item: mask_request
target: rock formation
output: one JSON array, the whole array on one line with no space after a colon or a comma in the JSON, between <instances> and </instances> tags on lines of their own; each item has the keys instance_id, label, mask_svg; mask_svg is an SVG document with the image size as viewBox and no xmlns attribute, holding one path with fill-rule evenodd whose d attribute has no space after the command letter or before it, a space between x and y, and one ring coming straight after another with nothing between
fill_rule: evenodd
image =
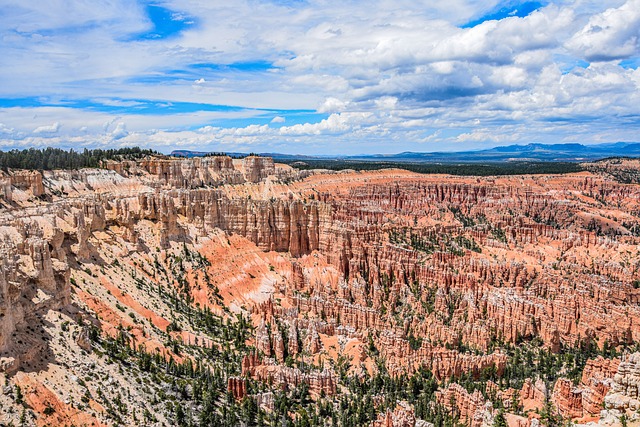
<instances>
[{"instance_id":1,"label":"rock formation","mask_svg":"<svg viewBox=\"0 0 640 427\"><path fill-rule=\"evenodd\" d=\"M605 396L605 408L609 409L613 409L624 412L628 410L633 411L640 409L640 353L633 353L623 358L613 379L609 393Z\"/></svg>"},{"instance_id":2,"label":"rock formation","mask_svg":"<svg viewBox=\"0 0 640 427\"><path fill-rule=\"evenodd\" d=\"M277 389L286 389L298 387L301 383L305 383L312 396L329 395L333 395L336 391L337 381L333 373L329 369L304 373L297 368L292 368L275 364L265 363L255 355L245 357L242 362L242 375L273 385Z\"/></svg>"},{"instance_id":3,"label":"rock formation","mask_svg":"<svg viewBox=\"0 0 640 427\"><path fill-rule=\"evenodd\" d=\"M379 417L370 427L417 427L415 415L414 415L410 405L405 402L400 402L394 410L389 410Z\"/></svg>"},{"instance_id":4,"label":"rock formation","mask_svg":"<svg viewBox=\"0 0 640 427\"><path fill-rule=\"evenodd\" d=\"M549 398L563 417L578 419L597 418L602 402L612 411L630 411L637 407L636 357L589 359L577 384L563 377L548 386L535 378L526 378L522 390L498 385L513 357L504 349L515 345L538 346L555 353L587 342L602 348L625 348L640 340L640 281L637 233L640 187L593 173L483 178L420 175L398 170L364 172L298 173L259 156L239 161L220 156L197 159L148 158L141 161L108 162L99 170L29 172L11 171L2 174L0 185L0 363L7 374L30 369L42 376L43 368L33 366L45 353L71 351L57 347L48 329L93 364L100 355L88 336L98 330L110 337L153 352L155 358L180 363L197 357L185 350L200 345L213 362L227 349L197 327L197 310L210 310L228 323L247 318L252 334L227 336L246 352L223 374L221 382L236 400L248 397L273 411L272 391L293 390L304 385L315 400L350 392L341 379L346 375L362 378L384 372L394 379L427 370L440 385L436 400L473 427L484 425L496 413L480 391L470 393L456 381L463 378L481 381L489 374L495 398L508 411L507 419L521 427L530 422L512 404L531 414ZM410 403L380 411L374 425L417 425ZM69 337L61 333L64 322L78 328ZM86 391L69 393L77 402ZM144 394L132 384L134 397Z\"/></svg>"},{"instance_id":5,"label":"rock formation","mask_svg":"<svg viewBox=\"0 0 640 427\"><path fill-rule=\"evenodd\" d=\"M480 392L476 390L473 394L468 393L465 389L456 383L452 383L445 389L439 392L436 396L437 402L453 411L468 425L472 427L481 427L485 415L485 405L486 401Z\"/></svg>"},{"instance_id":6,"label":"rock formation","mask_svg":"<svg viewBox=\"0 0 640 427\"><path fill-rule=\"evenodd\" d=\"M242 164L244 171L244 176L247 181L250 182L256 183L269 176L275 174L275 166L272 158L255 156L249 156L243 159Z\"/></svg>"}]
</instances>

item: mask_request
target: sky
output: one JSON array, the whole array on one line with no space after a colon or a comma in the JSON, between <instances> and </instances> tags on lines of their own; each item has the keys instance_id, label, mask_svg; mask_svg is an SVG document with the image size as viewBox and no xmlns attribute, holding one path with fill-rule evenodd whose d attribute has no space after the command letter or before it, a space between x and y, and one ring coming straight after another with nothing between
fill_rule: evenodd
<instances>
[{"instance_id":1,"label":"sky","mask_svg":"<svg viewBox=\"0 0 640 427\"><path fill-rule=\"evenodd\" d=\"M274 152L296 154L355 154L470 150L510 144L579 142L585 144L640 140L640 0L475 1L469 0L271 0L178 0L156 1L111 0L0 0L0 150L49 146L73 149L138 146L167 153L175 149L236 152Z\"/></svg>"}]
</instances>

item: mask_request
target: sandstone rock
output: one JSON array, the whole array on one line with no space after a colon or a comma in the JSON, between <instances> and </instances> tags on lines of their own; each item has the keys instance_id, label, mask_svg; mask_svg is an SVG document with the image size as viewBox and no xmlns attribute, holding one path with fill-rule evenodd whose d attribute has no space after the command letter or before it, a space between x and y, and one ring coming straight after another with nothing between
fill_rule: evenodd
<instances>
[{"instance_id":1,"label":"sandstone rock","mask_svg":"<svg viewBox=\"0 0 640 427\"><path fill-rule=\"evenodd\" d=\"M278 388L287 389L295 387L304 381L309 388L309 393L316 398L322 394L327 395L331 395L335 394L337 384L334 373L326 368L322 371L302 372L296 368L291 368L279 365L269 364L265 364L256 356L245 357L242 363L242 369L243 376L249 377L273 385Z\"/></svg>"},{"instance_id":2,"label":"sandstone rock","mask_svg":"<svg viewBox=\"0 0 640 427\"><path fill-rule=\"evenodd\" d=\"M91 340L89 334L89 330L86 328L82 328L78 334L76 338L76 343L77 343L79 347L88 352L92 351L92 347Z\"/></svg>"},{"instance_id":3,"label":"sandstone rock","mask_svg":"<svg viewBox=\"0 0 640 427\"><path fill-rule=\"evenodd\" d=\"M271 338L266 322L262 321L256 330L255 334L256 334L255 342L256 347L258 350L263 352L266 357L272 357L272 349Z\"/></svg>"},{"instance_id":4,"label":"sandstone rock","mask_svg":"<svg viewBox=\"0 0 640 427\"><path fill-rule=\"evenodd\" d=\"M37 171L28 171L18 170L10 172L10 182L13 187L25 191L29 191L33 197L39 197L45 193L43 182L43 177L41 173Z\"/></svg>"},{"instance_id":5,"label":"sandstone rock","mask_svg":"<svg viewBox=\"0 0 640 427\"><path fill-rule=\"evenodd\" d=\"M245 398L247 394L246 389L246 383L244 379L238 378L228 378L228 384L227 388L228 390L236 400L241 400Z\"/></svg>"},{"instance_id":6,"label":"sandstone rock","mask_svg":"<svg viewBox=\"0 0 640 427\"><path fill-rule=\"evenodd\" d=\"M564 378L560 378L555 383L551 398L554 403L556 408L562 416L572 418L578 418L583 416L584 407L583 407L582 396L583 392L581 389L574 387L571 381Z\"/></svg>"},{"instance_id":7,"label":"sandstone rock","mask_svg":"<svg viewBox=\"0 0 640 427\"><path fill-rule=\"evenodd\" d=\"M629 410L634 411L640 409L640 353L633 353L623 357L618 367L618 370L613 379L609 393L605 397L604 401L606 409L615 409L623 411Z\"/></svg>"},{"instance_id":8,"label":"sandstone rock","mask_svg":"<svg viewBox=\"0 0 640 427\"><path fill-rule=\"evenodd\" d=\"M520 393L521 404L525 411L537 408L539 409L543 407L548 396L548 392L545 383L539 379L534 382L530 379L526 379L524 384Z\"/></svg>"},{"instance_id":9,"label":"sandstone rock","mask_svg":"<svg viewBox=\"0 0 640 427\"><path fill-rule=\"evenodd\" d=\"M275 166L272 158L253 156L249 156L244 158L242 163L243 165L245 179L250 182L258 182L270 175L275 174Z\"/></svg>"},{"instance_id":10,"label":"sandstone rock","mask_svg":"<svg viewBox=\"0 0 640 427\"><path fill-rule=\"evenodd\" d=\"M28 361L39 355L46 344L26 333L26 329L38 329L42 322L42 316L48 309L59 309L69 304L70 296L69 276L70 272L68 264L53 257L51 250L52 246L43 237L43 230L39 228L36 222L18 221L19 229L0 228L0 241L3 245L0 249L0 356L13 361L5 364L5 369L15 372L23 362ZM19 334L21 339L14 338Z\"/></svg>"},{"instance_id":11,"label":"sandstone rock","mask_svg":"<svg viewBox=\"0 0 640 427\"><path fill-rule=\"evenodd\" d=\"M638 238L626 228L640 209L640 189L591 174L478 178L418 175L403 171L310 173L305 179L285 184L276 180L297 174L275 170L272 159L249 157L237 168L229 157L179 160L154 157L137 162L107 162L108 170L44 172L7 174L0 183L6 202L0 216L0 353L11 370L43 348L25 338L20 349L14 344L13 335L25 337L24 327L35 322L44 310L59 309L70 302L69 270L114 259L125 262L132 273L152 281L161 271L131 263L133 254L155 255L161 264L172 247L205 240L221 248L217 256L225 258L234 241L241 241L256 250L228 270L240 277L258 276L233 283L222 299L238 312L249 311L256 330L252 341L260 355L247 356L242 363L243 375L287 389L305 381L315 395L334 393L339 385L331 369L304 371L282 366L286 354L306 358L317 366L346 350L355 356L353 370L374 368L369 351L377 353L392 376L429 369L439 381L469 373L478 378L486 368L501 373L508 357L500 351L488 352L499 341L515 344L538 337L552 352L585 339L616 345L640 340L640 290L635 289ZM630 410L638 405L633 356L622 363L597 359L588 362L578 387L561 378L550 397L563 413L574 418L596 413L606 393L611 410ZM469 394L452 384L440 394L460 400L456 407L473 427L489 423L491 412L477 394ZM525 410L541 407L548 394L543 384L528 379L519 394ZM210 304L208 286L191 271L186 283L203 304ZM227 384L234 395L240 397L243 383L235 378ZM498 390L503 401L511 402L516 390ZM210 280L217 281L216 271L207 270ZM393 410L383 422L394 422ZM521 418L512 419L520 427L525 427ZM124 295L118 296L129 304L136 305ZM114 249L108 256L102 246Z\"/></svg>"},{"instance_id":12,"label":"sandstone rock","mask_svg":"<svg viewBox=\"0 0 640 427\"><path fill-rule=\"evenodd\" d=\"M469 394L463 387L455 383L451 383L446 389L436 392L436 399L438 403L457 413L457 414L465 423L471 427L478 427L482 426L485 415L485 400L480 392L476 390L473 394Z\"/></svg>"},{"instance_id":13,"label":"sandstone rock","mask_svg":"<svg viewBox=\"0 0 640 427\"><path fill-rule=\"evenodd\" d=\"M415 427L420 425L424 426L430 424L423 421L421 421L419 425L415 417L413 410L407 402L400 402L393 411L389 410L383 415L380 415L376 421L371 424L371 427Z\"/></svg>"},{"instance_id":14,"label":"sandstone rock","mask_svg":"<svg viewBox=\"0 0 640 427\"><path fill-rule=\"evenodd\" d=\"M7 177L4 177L0 179L0 197L5 200L9 202L13 202L13 194L11 182L11 178Z\"/></svg>"},{"instance_id":15,"label":"sandstone rock","mask_svg":"<svg viewBox=\"0 0 640 427\"><path fill-rule=\"evenodd\" d=\"M138 176L142 177L148 185L155 187L174 188L199 188L207 186L218 186L226 184L238 184L243 183L244 179L241 172L235 169L232 159L227 156L211 156L211 157L187 159L170 159L150 158L137 162L130 161L118 162L111 161L106 163L107 168L127 177Z\"/></svg>"}]
</instances>

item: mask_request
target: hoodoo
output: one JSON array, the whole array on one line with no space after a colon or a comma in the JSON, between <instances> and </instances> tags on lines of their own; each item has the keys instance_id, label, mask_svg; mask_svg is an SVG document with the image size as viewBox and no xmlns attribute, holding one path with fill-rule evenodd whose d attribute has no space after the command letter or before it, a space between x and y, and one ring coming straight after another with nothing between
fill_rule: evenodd
<instances>
[{"instance_id":1,"label":"hoodoo","mask_svg":"<svg viewBox=\"0 0 640 427\"><path fill-rule=\"evenodd\" d=\"M478 427L504 422L513 427L552 425L560 421L613 423L636 422L638 402L636 342L640 339L640 261L638 229L640 186L622 181L602 165L586 165L592 171L557 175L524 175L484 178L418 174L396 169L365 172L298 171L265 157L176 159L157 156L131 160L109 160L96 169L2 172L0 207L0 367L3 384L1 421L16 425L22 419L38 425L189 425L186 420L210 420L209 425L266 425L325 417L328 425L423 426L445 421ZM630 173L640 169L640 162L625 162ZM343 424L344 413L357 424Z\"/></svg>"}]
</instances>

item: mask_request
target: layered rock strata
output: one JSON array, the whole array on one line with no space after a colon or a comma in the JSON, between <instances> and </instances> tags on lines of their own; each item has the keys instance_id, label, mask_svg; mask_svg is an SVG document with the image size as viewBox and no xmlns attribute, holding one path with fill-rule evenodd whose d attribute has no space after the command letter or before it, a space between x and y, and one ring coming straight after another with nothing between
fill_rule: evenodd
<instances>
[{"instance_id":1,"label":"layered rock strata","mask_svg":"<svg viewBox=\"0 0 640 427\"><path fill-rule=\"evenodd\" d=\"M346 359L353 375L375 374L377 357L392 377L427 369L441 383L465 376L478 379L487 370L501 376L509 359L499 346L540 340L546 348L556 352L586 341L612 347L630 345L640 339L640 259L637 252L640 203L640 187L590 173L555 176L522 176L491 178L424 176L402 171L297 174L275 165L271 159L250 157L241 162L224 157L183 160L152 158L137 162L110 162L104 170L36 172L13 171L3 176L0 218L0 348L4 370L11 373L27 367L47 345L47 338L36 325L46 311L68 309L90 318L92 310L115 336L118 323L144 344L171 355L160 340L131 319L146 318L157 328L166 330L170 322L130 295L143 295L119 290L105 266L118 260L136 280L158 281L175 262L177 247L204 257L201 265L166 281L172 286L188 290L196 303L224 312L223 307L249 317L255 329L248 343L257 353L243 361L243 377L227 377L227 387L236 400L247 396L246 380L269 384L278 389L290 389L304 383L314 397L334 395L340 387L336 361ZM562 378L549 388L529 378L521 391L503 390L505 403L518 392L522 406L540 407L549 396L562 416L574 418L597 416L599 406L614 394L628 396L624 408L634 408L633 358L621 362L599 358L588 362L578 386ZM458 400L457 410L468 425L480 426L487 415L486 401L452 382L438 393L443 404ZM207 342L191 331L172 332L182 340ZM379 422L394 424L392 410Z\"/></svg>"}]
</instances>

